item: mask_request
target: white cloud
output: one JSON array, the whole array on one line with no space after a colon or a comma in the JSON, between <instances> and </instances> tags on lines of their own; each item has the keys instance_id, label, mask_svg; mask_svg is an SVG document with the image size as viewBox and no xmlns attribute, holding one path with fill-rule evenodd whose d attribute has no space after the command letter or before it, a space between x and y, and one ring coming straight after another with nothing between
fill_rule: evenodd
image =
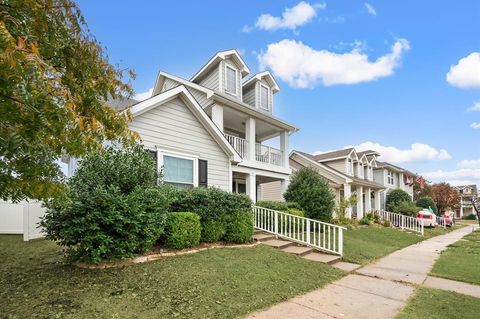
<instances>
[{"instance_id":1,"label":"white cloud","mask_svg":"<svg viewBox=\"0 0 480 319\"><path fill-rule=\"evenodd\" d=\"M471 128L476 129L480 129L480 123L478 122L473 122L470 126Z\"/></svg>"},{"instance_id":2,"label":"white cloud","mask_svg":"<svg viewBox=\"0 0 480 319\"><path fill-rule=\"evenodd\" d=\"M472 106L467 109L467 111L480 111L480 101L476 101L478 102L475 102Z\"/></svg>"},{"instance_id":3,"label":"white cloud","mask_svg":"<svg viewBox=\"0 0 480 319\"><path fill-rule=\"evenodd\" d=\"M421 143L415 143L411 145L409 149L401 149L391 146L386 146L368 141L353 147L358 151L374 150L381 154L379 160L392 163L400 163L417 162L437 160L446 160L451 159L450 154L444 149L439 150L429 145Z\"/></svg>"},{"instance_id":4,"label":"white cloud","mask_svg":"<svg viewBox=\"0 0 480 319\"><path fill-rule=\"evenodd\" d=\"M471 168L466 168L464 169L460 169L448 171L440 170L422 173L421 175L427 179L433 182L447 182L453 185L459 185L480 184L480 168L475 169Z\"/></svg>"},{"instance_id":5,"label":"white cloud","mask_svg":"<svg viewBox=\"0 0 480 319\"><path fill-rule=\"evenodd\" d=\"M480 52L474 52L469 55L459 60L457 64L451 66L449 71L446 76L447 82L453 86L461 88L480 88Z\"/></svg>"},{"instance_id":6,"label":"white cloud","mask_svg":"<svg viewBox=\"0 0 480 319\"><path fill-rule=\"evenodd\" d=\"M409 42L405 39L399 39L391 46L391 52L378 58L373 62L369 62L369 57L359 48L353 48L350 52L342 53L337 53L326 50L316 50L302 43L303 42L289 39L285 39L280 42L269 44L266 51L257 55L261 69L270 68L276 76L292 85L290 86L301 88L313 87L319 82L326 86L341 84L355 84L363 82L367 82L392 75L395 69L400 63L403 53L409 49Z\"/></svg>"},{"instance_id":7,"label":"white cloud","mask_svg":"<svg viewBox=\"0 0 480 319\"><path fill-rule=\"evenodd\" d=\"M138 101L142 101L152 96L153 92L153 87L148 90L144 92L137 93L133 98Z\"/></svg>"},{"instance_id":8,"label":"white cloud","mask_svg":"<svg viewBox=\"0 0 480 319\"><path fill-rule=\"evenodd\" d=\"M376 16L377 14L377 13L374 7L370 4L365 2L364 5L367 10L368 14L373 15L371 16Z\"/></svg>"},{"instance_id":9,"label":"white cloud","mask_svg":"<svg viewBox=\"0 0 480 319\"><path fill-rule=\"evenodd\" d=\"M326 5L325 3L311 4L301 0L298 4L291 8L286 8L280 17L269 14L263 14L258 17L255 26L257 28L271 31L279 29L289 29L293 30L309 22L317 15L317 11L321 9L325 9ZM247 25L242 28L242 32L249 32L255 28Z\"/></svg>"},{"instance_id":10,"label":"white cloud","mask_svg":"<svg viewBox=\"0 0 480 319\"><path fill-rule=\"evenodd\" d=\"M476 160L463 160L461 161L456 165L460 168L465 168L476 169L480 169L480 159Z\"/></svg>"}]
</instances>

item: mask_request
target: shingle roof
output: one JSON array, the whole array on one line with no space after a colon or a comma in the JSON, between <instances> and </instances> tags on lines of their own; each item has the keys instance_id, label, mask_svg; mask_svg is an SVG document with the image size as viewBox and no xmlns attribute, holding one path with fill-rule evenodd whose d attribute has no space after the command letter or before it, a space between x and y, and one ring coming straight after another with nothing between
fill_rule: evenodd
<instances>
[{"instance_id":1,"label":"shingle roof","mask_svg":"<svg viewBox=\"0 0 480 319\"><path fill-rule=\"evenodd\" d=\"M347 156L352 152L353 148L349 148L341 150L340 150L314 155L314 159L317 161L324 161L330 159L342 157L346 157Z\"/></svg>"},{"instance_id":2,"label":"shingle roof","mask_svg":"<svg viewBox=\"0 0 480 319\"><path fill-rule=\"evenodd\" d=\"M395 169L401 172L403 172L413 176L415 176L417 175L405 169L387 162L382 162L377 160L377 168L382 168L387 166Z\"/></svg>"}]
</instances>

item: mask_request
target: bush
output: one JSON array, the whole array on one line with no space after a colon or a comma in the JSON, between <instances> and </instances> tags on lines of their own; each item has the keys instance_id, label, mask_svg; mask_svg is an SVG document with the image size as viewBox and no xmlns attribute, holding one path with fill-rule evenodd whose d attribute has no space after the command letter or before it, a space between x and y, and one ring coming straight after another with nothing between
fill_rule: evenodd
<instances>
[{"instance_id":1,"label":"bush","mask_svg":"<svg viewBox=\"0 0 480 319\"><path fill-rule=\"evenodd\" d=\"M240 211L235 213L228 216L226 226L226 232L224 237L225 241L235 243L245 243L250 241L253 235L254 230L253 221L253 215L249 212Z\"/></svg>"},{"instance_id":2,"label":"bush","mask_svg":"<svg viewBox=\"0 0 480 319\"><path fill-rule=\"evenodd\" d=\"M335 197L327 181L315 170L307 167L306 167L297 171L293 174L287 190L284 195L285 200L298 203L299 207L305 212L307 217L320 220L327 221L331 220L335 204L334 199Z\"/></svg>"},{"instance_id":3,"label":"bush","mask_svg":"<svg viewBox=\"0 0 480 319\"><path fill-rule=\"evenodd\" d=\"M188 212L175 212L173 213L169 213L166 222L164 242L167 247L177 249L193 247L199 244L201 236L201 231L200 216L194 213Z\"/></svg>"},{"instance_id":4,"label":"bush","mask_svg":"<svg viewBox=\"0 0 480 319\"><path fill-rule=\"evenodd\" d=\"M363 218L359 220L359 224L362 225L368 225L366 226L370 225L370 221L371 222L369 218L365 216L364 218L363 216Z\"/></svg>"},{"instance_id":5,"label":"bush","mask_svg":"<svg viewBox=\"0 0 480 319\"><path fill-rule=\"evenodd\" d=\"M156 168L149 154L139 145L118 149L108 148L103 152L98 152L88 155L81 161L75 174L69 179L65 197L46 202L47 210L41 224L46 229L46 238L55 241L66 248L67 257L72 261L81 261L91 263L98 263L104 260L128 258L148 250L163 233L167 211L173 199L165 189L156 187Z\"/></svg>"},{"instance_id":6,"label":"bush","mask_svg":"<svg viewBox=\"0 0 480 319\"><path fill-rule=\"evenodd\" d=\"M431 208L434 213L437 214L438 212L437 206L436 205L432 198L427 196L428 197L423 197L419 198L416 202L416 206L422 208L427 208L425 209Z\"/></svg>"},{"instance_id":7,"label":"bush","mask_svg":"<svg viewBox=\"0 0 480 319\"><path fill-rule=\"evenodd\" d=\"M386 227L391 227L391 224L389 220L384 220L382 223L383 226Z\"/></svg>"},{"instance_id":8,"label":"bush","mask_svg":"<svg viewBox=\"0 0 480 319\"><path fill-rule=\"evenodd\" d=\"M202 224L201 241L204 242L216 242L221 240L224 236L226 231L225 228L225 223L220 221L212 220L207 220Z\"/></svg>"},{"instance_id":9,"label":"bush","mask_svg":"<svg viewBox=\"0 0 480 319\"><path fill-rule=\"evenodd\" d=\"M404 201L393 207L393 212L409 216L415 216L417 212L418 212L422 209L418 207L411 201Z\"/></svg>"},{"instance_id":10,"label":"bush","mask_svg":"<svg viewBox=\"0 0 480 319\"><path fill-rule=\"evenodd\" d=\"M256 206L279 211L286 212L290 209L300 209L300 207L297 203L293 202L270 201L269 201L257 201Z\"/></svg>"},{"instance_id":11,"label":"bush","mask_svg":"<svg viewBox=\"0 0 480 319\"><path fill-rule=\"evenodd\" d=\"M477 218L475 214L471 214L462 218L465 220L476 220Z\"/></svg>"},{"instance_id":12,"label":"bush","mask_svg":"<svg viewBox=\"0 0 480 319\"><path fill-rule=\"evenodd\" d=\"M398 205L402 202L410 202L412 201L412 197L406 192L402 190L397 188L397 189L392 190L387 194L386 201L386 206L387 210L391 211Z\"/></svg>"}]
</instances>

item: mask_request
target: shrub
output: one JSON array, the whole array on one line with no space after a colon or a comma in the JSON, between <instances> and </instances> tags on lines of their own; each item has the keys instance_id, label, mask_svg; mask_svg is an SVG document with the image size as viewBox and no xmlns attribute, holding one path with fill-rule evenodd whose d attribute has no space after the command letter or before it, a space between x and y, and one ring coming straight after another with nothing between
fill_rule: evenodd
<instances>
[{"instance_id":1,"label":"shrub","mask_svg":"<svg viewBox=\"0 0 480 319\"><path fill-rule=\"evenodd\" d=\"M371 222L369 218L365 216L366 217L364 217L359 220L359 224L362 225L370 225L370 221Z\"/></svg>"},{"instance_id":2,"label":"shrub","mask_svg":"<svg viewBox=\"0 0 480 319\"><path fill-rule=\"evenodd\" d=\"M338 221L341 223L346 223L347 218L346 213L347 208L349 208L357 204L358 200L356 195L354 195L347 198L343 197L340 198L335 209Z\"/></svg>"},{"instance_id":3,"label":"shrub","mask_svg":"<svg viewBox=\"0 0 480 319\"><path fill-rule=\"evenodd\" d=\"M287 209L286 213L297 216L304 217L305 217L305 212L299 209L294 208L290 208L288 209Z\"/></svg>"},{"instance_id":4,"label":"shrub","mask_svg":"<svg viewBox=\"0 0 480 319\"><path fill-rule=\"evenodd\" d=\"M240 211L235 213L228 216L226 226L226 233L224 237L225 241L235 243L245 243L250 241L253 235L254 230L253 223L253 215L249 212Z\"/></svg>"},{"instance_id":5,"label":"shrub","mask_svg":"<svg viewBox=\"0 0 480 319\"><path fill-rule=\"evenodd\" d=\"M437 207L435 203L431 197L420 197L416 202L416 206L422 208L427 208L425 209L431 208L435 215L436 214L438 213Z\"/></svg>"},{"instance_id":6,"label":"shrub","mask_svg":"<svg viewBox=\"0 0 480 319\"><path fill-rule=\"evenodd\" d=\"M335 197L327 181L315 170L307 167L306 167L297 171L293 174L287 190L284 195L286 200L298 203L299 207L305 212L307 217L326 221L330 221L332 217L332 213L335 205L334 199Z\"/></svg>"},{"instance_id":7,"label":"shrub","mask_svg":"<svg viewBox=\"0 0 480 319\"><path fill-rule=\"evenodd\" d=\"M279 211L286 212L290 209L300 209L300 207L297 203L293 202L270 201L269 201L257 201L256 206Z\"/></svg>"},{"instance_id":8,"label":"shrub","mask_svg":"<svg viewBox=\"0 0 480 319\"><path fill-rule=\"evenodd\" d=\"M386 201L386 206L387 210L392 211L393 211L394 207L398 205L402 202L408 202L412 201L412 199L410 195L406 192L398 188L393 190L392 190L387 194Z\"/></svg>"},{"instance_id":9,"label":"shrub","mask_svg":"<svg viewBox=\"0 0 480 319\"><path fill-rule=\"evenodd\" d=\"M172 199L170 195L161 188L155 187L156 171L154 163L150 156L140 145L118 149L108 148L103 152L98 152L87 156L81 161L75 174L69 179L65 197L46 202L47 211L41 223L45 229L47 239L53 240L66 248L67 257L72 261L95 263L106 260L127 258L149 250L164 230L165 218Z\"/></svg>"},{"instance_id":10,"label":"shrub","mask_svg":"<svg viewBox=\"0 0 480 319\"><path fill-rule=\"evenodd\" d=\"M375 217L376 216L372 213L368 213L364 216L370 221L374 221Z\"/></svg>"},{"instance_id":11,"label":"shrub","mask_svg":"<svg viewBox=\"0 0 480 319\"><path fill-rule=\"evenodd\" d=\"M166 222L164 242L167 247L172 248L179 249L193 247L199 244L201 235L201 231L200 216L194 213L188 212L175 212L173 213L169 213Z\"/></svg>"},{"instance_id":12,"label":"shrub","mask_svg":"<svg viewBox=\"0 0 480 319\"><path fill-rule=\"evenodd\" d=\"M475 214L470 214L470 215L463 217L463 219L468 220L476 220L477 218Z\"/></svg>"},{"instance_id":13,"label":"shrub","mask_svg":"<svg viewBox=\"0 0 480 319\"><path fill-rule=\"evenodd\" d=\"M422 209L418 207L411 201L405 201L398 204L394 207L393 208L393 212L409 216L415 216L417 212L418 212Z\"/></svg>"},{"instance_id":14,"label":"shrub","mask_svg":"<svg viewBox=\"0 0 480 319\"><path fill-rule=\"evenodd\" d=\"M391 227L391 224L389 220L384 220L382 223L383 226L386 227Z\"/></svg>"},{"instance_id":15,"label":"shrub","mask_svg":"<svg viewBox=\"0 0 480 319\"><path fill-rule=\"evenodd\" d=\"M207 220L202 224L201 241L204 242L216 242L221 240L224 236L226 231L225 228L225 223L221 221L211 220Z\"/></svg>"}]
</instances>

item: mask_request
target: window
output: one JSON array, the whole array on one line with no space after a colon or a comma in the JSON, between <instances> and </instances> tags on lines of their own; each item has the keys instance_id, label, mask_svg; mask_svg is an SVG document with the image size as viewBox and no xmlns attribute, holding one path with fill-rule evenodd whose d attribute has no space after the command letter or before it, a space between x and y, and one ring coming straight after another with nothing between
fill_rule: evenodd
<instances>
[{"instance_id":1,"label":"window","mask_svg":"<svg viewBox=\"0 0 480 319\"><path fill-rule=\"evenodd\" d=\"M163 166L164 182L170 184L182 187L189 186L194 186L194 160L178 157L167 155L163 155Z\"/></svg>"},{"instance_id":2,"label":"window","mask_svg":"<svg viewBox=\"0 0 480 319\"><path fill-rule=\"evenodd\" d=\"M267 86L261 85L260 86L260 107L265 110L269 110L269 89Z\"/></svg>"},{"instance_id":3,"label":"window","mask_svg":"<svg viewBox=\"0 0 480 319\"><path fill-rule=\"evenodd\" d=\"M392 171L387 171L387 183L391 185L394 185L394 175Z\"/></svg>"},{"instance_id":4,"label":"window","mask_svg":"<svg viewBox=\"0 0 480 319\"><path fill-rule=\"evenodd\" d=\"M237 72L234 68L227 66L226 67L226 80L226 84L225 91L230 94L237 95Z\"/></svg>"},{"instance_id":5,"label":"window","mask_svg":"<svg viewBox=\"0 0 480 319\"><path fill-rule=\"evenodd\" d=\"M351 158L348 158L347 161L347 173L350 175L354 174L353 173L353 163Z\"/></svg>"},{"instance_id":6,"label":"window","mask_svg":"<svg viewBox=\"0 0 480 319\"><path fill-rule=\"evenodd\" d=\"M363 177L363 165L364 164L360 163L358 165L358 175L359 177Z\"/></svg>"}]
</instances>

